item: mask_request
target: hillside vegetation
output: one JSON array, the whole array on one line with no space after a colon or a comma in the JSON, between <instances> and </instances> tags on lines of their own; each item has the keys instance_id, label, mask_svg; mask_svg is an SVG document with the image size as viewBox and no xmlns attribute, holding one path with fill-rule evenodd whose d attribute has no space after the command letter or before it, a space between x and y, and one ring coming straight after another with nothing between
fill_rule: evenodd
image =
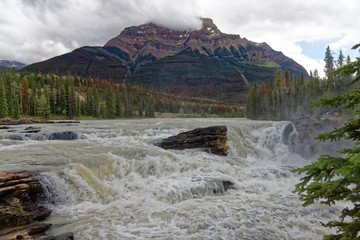
<instances>
[{"instance_id":1,"label":"hillside vegetation","mask_svg":"<svg viewBox=\"0 0 360 240\"><path fill-rule=\"evenodd\" d=\"M179 97L172 95L141 87L128 84L121 84L110 81L91 79L87 79L77 76L61 76L54 74L26 73L9 72L7 73L0 73L0 118L5 118L9 117L16 118L24 117L61 118L79 118L83 117L106 118L111 119L116 118L155 117L155 112L164 113L177 113L178 116L213 116L236 117L243 116L242 108L238 105L227 104L211 100Z\"/></svg>"}]
</instances>

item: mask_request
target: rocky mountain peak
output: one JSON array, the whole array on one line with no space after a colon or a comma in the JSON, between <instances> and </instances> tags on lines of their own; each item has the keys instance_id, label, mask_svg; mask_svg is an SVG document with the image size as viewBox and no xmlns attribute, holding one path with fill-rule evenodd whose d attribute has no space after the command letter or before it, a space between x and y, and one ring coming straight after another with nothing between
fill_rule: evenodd
<instances>
[{"instance_id":1,"label":"rocky mountain peak","mask_svg":"<svg viewBox=\"0 0 360 240\"><path fill-rule=\"evenodd\" d=\"M139 57L151 55L159 59L169 56L171 56L189 47L194 50L199 50L203 53L203 48L209 49L212 51L217 48L224 47L228 49L232 46L236 47L246 44L246 41L241 39L239 35L232 35L222 33L210 18L202 18L202 28L198 30L186 31L174 30L151 23L126 28L116 37L107 42L105 46L117 47L128 53L131 60L135 62Z\"/></svg>"},{"instance_id":2,"label":"rocky mountain peak","mask_svg":"<svg viewBox=\"0 0 360 240\"><path fill-rule=\"evenodd\" d=\"M210 18L202 18L202 28L194 30L186 30L172 29L152 23L129 27L125 28L120 34L107 42L104 47L84 47L67 54L36 64L29 66L24 70L38 72L36 71L50 72L60 68L65 75L68 71L83 76L97 77L103 79L112 79L119 82L130 82L134 84L157 89L176 95L200 97L235 103L244 102L246 98L246 94L249 83L254 82L269 82L273 80L277 69L289 70L294 76L307 76L306 70L292 59L287 57L281 52L273 50L267 43L256 43L243 38L236 34L228 34L221 32Z\"/></svg>"},{"instance_id":3,"label":"rocky mountain peak","mask_svg":"<svg viewBox=\"0 0 360 240\"><path fill-rule=\"evenodd\" d=\"M209 18L201 18L202 22L202 28L198 31L205 35L219 35L223 33L218 29L218 28L213 22L213 20Z\"/></svg>"}]
</instances>

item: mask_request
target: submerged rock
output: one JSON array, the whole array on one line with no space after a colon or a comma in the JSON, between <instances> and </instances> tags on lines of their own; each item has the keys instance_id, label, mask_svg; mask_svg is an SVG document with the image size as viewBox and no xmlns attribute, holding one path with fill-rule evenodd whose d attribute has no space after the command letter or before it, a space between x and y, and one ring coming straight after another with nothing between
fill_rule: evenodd
<instances>
[{"instance_id":1,"label":"submerged rock","mask_svg":"<svg viewBox=\"0 0 360 240\"><path fill-rule=\"evenodd\" d=\"M193 130L181 133L175 136L170 137L161 141L158 145L165 149L177 149L179 150L195 148L202 148L209 149L211 153L219 155L226 156L228 152L229 147L227 145L227 126L212 126L210 127L202 128L198 128Z\"/></svg>"},{"instance_id":2,"label":"submerged rock","mask_svg":"<svg viewBox=\"0 0 360 240\"><path fill-rule=\"evenodd\" d=\"M19 141L23 141L26 140L26 136L21 134L14 134L7 137L7 138L11 140Z\"/></svg>"}]
</instances>

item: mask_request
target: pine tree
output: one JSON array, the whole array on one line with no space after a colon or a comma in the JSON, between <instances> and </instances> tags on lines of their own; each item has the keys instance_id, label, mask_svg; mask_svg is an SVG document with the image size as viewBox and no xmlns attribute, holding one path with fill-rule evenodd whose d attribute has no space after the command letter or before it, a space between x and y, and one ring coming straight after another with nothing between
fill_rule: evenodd
<instances>
[{"instance_id":1,"label":"pine tree","mask_svg":"<svg viewBox=\"0 0 360 240\"><path fill-rule=\"evenodd\" d=\"M8 106L7 101L5 88L4 83L4 81L1 75L0 80L0 118L3 118L8 117Z\"/></svg>"},{"instance_id":2,"label":"pine tree","mask_svg":"<svg viewBox=\"0 0 360 240\"><path fill-rule=\"evenodd\" d=\"M315 102L313 106L328 107L341 107L353 111L352 117L347 120L343 126L332 131L321 134L317 138L321 141L329 140L334 141L341 139L353 140L355 147L343 149L338 152L342 155L337 157L326 155L321 156L318 161L304 167L295 170L295 172L306 174L297 185L295 191L299 194L304 206L312 204L316 201L326 205L332 205L339 201L345 201L352 204L342 210L339 220L333 220L324 225L331 228L337 228L337 234L325 236L325 239L333 239L346 240L359 239L360 231L360 134L360 87L353 85L360 81L360 57L357 60L345 65L336 71L336 75L349 76L356 74L352 82L353 88L348 93L330 98L323 98ZM352 48L360 48L360 43Z\"/></svg>"},{"instance_id":3,"label":"pine tree","mask_svg":"<svg viewBox=\"0 0 360 240\"><path fill-rule=\"evenodd\" d=\"M37 99L37 112L38 116L40 116L44 118L48 118L50 115L50 105L47 99L46 98L45 94L41 94L40 98Z\"/></svg>"},{"instance_id":4,"label":"pine tree","mask_svg":"<svg viewBox=\"0 0 360 240\"><path fill-rule=\"evenodd\" d=\"M20 109L20 105L19 100L20 98L16 96L13 100L13 107L12 118L18 119L20 118L20 114L21 110Z\"/></svg>"},{"instance_id":5,"label":"pine tree","mask_svg":"<svg viewBox=\"0 0 360 240\"><path fill-rule=\"evenodd\" d=\"M325 64L324 71L330 85L331 90L332 89L335 88L335 84L333 76L334 68L334 58L331 50L329 46L327 46L325 54L325 59L324 57Z\"/></svg>"},{"instance_id":6,"label":"pine tree","mask_svg":"<svg viewBox=\"0 0 360 240\"><path fill-rule=\"evenodd\" d=\"M343 67L345 59L343 53L341 49L339 51L339 55L337 61L337 67L339 68Z\"/></svg>"},{"instance_id":7,"label":"pine tree","mask_svg":"<svg viewBox=\"0 0 360 240\"><path fill-rule=\"evenodd\" d=\"M346 64L350 64L351 63L351 59L349 55L348 55L346 59Z\"/></svg>"}]
</instances>

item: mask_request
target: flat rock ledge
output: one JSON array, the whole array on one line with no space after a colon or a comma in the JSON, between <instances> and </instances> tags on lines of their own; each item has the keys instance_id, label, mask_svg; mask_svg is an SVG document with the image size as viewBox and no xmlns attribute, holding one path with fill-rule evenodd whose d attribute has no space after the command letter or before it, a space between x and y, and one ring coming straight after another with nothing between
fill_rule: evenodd
<instances>
[{"instance_id":1,"label":"flat rock ledge","mask_svg":"<svg viewBox=\"0 0 360 240\"><path fill-rule=\"evenodd\" d=\"M80 121L74 120L69 120L53 121L45 119L41 119L23 118L19 119L7 118L0 118L0 125L14 125L33 124L63 124L80 123Z\"/></svg>"},{"instance_id":2,"label":"flat rock ledge","mask_svg":"<svg viewBox=\"0 0 360 240\"><path fill-rule=\"evenodd\" d=\"M0 239L52 239L57 240L61 239L65 240L69 239L73 239L73 233L68 233L57 236L46 236L45 231L52 225L48 223L38 223L50 215L51 211L39 205L39 196L44 192L41 183L31 173L23 172L4 172L0 171Z\"/></svg>"},{"instance_id":3,"label":"flat rock ledge","mask_svg":"<svg viewBox=\"0 0 360 240\"><path fill-rule=\"evenodd\" d=\"M165 149L175 149L179 150L197 148L209 149L210 152L217 155L224 156L228 155L228 151L229 147L227 145L227 139L228 141L227 132L227 127L222 125L223 126L214 126L202 128L197 128L193 130L181 133L175 136L172 136L161 141L158 145L159 146Z\"/></svg>"}]
</instances>

